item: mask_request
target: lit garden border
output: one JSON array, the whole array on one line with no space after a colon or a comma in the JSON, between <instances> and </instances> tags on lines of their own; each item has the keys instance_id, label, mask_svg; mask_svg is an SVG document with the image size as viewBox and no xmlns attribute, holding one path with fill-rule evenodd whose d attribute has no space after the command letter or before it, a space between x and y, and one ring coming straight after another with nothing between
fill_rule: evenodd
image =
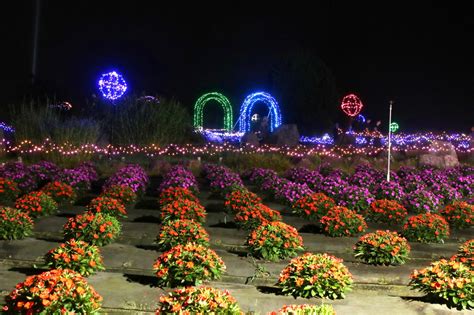
<instances>
[{"instance_id":1,"label":"lit garden border","mask_svg":"<svg viewBox=\"0 0 474 315\"><path fill-rule=\"evenodd\" d=\"M265 103L269 107L270 117L270 131L272 132L281 125L281 115L279 107L277 101L269 94L265 92L258 92L250 94L246 97L241 107L240 111L240 115L239 132L246 132L250 131L250 123L252 110L255 103L260 101Z\"/></svg>"},{"instance_id":2,"label":"lit garden border","mask_svg":"<svg viewBox=\"0 0 474 315\"><path fill-rule=\"evenodd\" d=\"M203 95L196 101L194 108L194 127L198 129L203 129L203 111L204 107L209 101L214 100L218 102L222 107L224 111L224 129L228 131L232 130L233 117L232 108L230 101L223 94L216 92L211 92Z\"/></svg>"}]
</instances>

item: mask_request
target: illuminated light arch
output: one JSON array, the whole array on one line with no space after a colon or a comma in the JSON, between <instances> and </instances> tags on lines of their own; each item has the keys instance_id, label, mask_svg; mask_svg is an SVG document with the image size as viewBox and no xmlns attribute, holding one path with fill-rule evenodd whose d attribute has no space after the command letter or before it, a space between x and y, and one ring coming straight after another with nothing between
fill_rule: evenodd
<instances>
[{"instance_id":1,"label":"illuminated light arch","mask_svg":"<svg viewBox=\"0 0 474 315\"><path fill-rule=\"evenodd\" d=\"M224 128L228 131L232 130L233 117L232 108L230 101L223 94L216 92L211 92L203 95L196 101L194 108L194 127L198 129L203 129L203 111L204 107L209 101L213 100L219 103L222 107L224 111Z\"/></svg>"},{"instance_id":2,"label":"illuminated light arch","mask_svg":"<svg viewBox=\"0 0 474 315\"><path fill-rule=\"evenodd\" d=\"M256 102L263 102L267 105L269 109L270 119L270 131L272 132L281 125L281 115L279 106L276 100L269 94L265 92L257 92L251 94L247 96L242 104L240 111L239 132L246 132L250 131L250 122L252 115L252 111L253 107Z\"/></svg>"}]
</instances>

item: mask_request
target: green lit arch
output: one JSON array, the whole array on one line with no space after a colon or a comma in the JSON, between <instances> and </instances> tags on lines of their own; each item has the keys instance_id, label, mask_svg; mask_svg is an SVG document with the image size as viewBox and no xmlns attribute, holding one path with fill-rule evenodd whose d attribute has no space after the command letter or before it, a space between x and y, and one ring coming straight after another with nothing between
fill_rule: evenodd
<instances>
[{"instance_id":1,"label":"green lit arch","mask_svg":"<svg viewBox=\"0 0 474 315\"><path fill-rule=\"evenodd\" d=\"M233 121L233 117L232 108L230 101L223 94L216 92L211 92L205 94L198 98L195 104L194 109L194 127L198 129L203 129L203 111L204 107L209 101L214 100L219 103L222 107L224 111L224 128L228 131L232 131L233 127L232 125Z\"/></svg>"}]
</instances>

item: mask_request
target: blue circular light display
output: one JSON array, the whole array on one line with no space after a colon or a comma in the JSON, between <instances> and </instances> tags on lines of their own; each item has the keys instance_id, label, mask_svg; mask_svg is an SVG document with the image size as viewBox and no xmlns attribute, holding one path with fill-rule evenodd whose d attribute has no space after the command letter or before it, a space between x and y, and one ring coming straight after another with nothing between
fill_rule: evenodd
<instances>
[{"instance_id":1,"label":"blue circular light display","mask_svg":"<svg viewBox=\"0 0 474 315\"><path fill-rule=\"evenodd\" d=\"M104 98L111 100L115 100L123 96L127 89L127 85L122 75L116 72L117 71L113 71L108 73L102 74L98 82L98 86L101 93Z\"/></svg>"}]
</instances>

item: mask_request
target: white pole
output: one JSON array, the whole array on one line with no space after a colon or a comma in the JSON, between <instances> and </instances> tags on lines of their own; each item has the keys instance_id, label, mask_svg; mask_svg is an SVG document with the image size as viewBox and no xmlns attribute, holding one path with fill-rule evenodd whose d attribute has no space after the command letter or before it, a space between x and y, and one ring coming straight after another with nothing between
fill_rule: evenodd
<instances>
[{"instance_id":1,"label":"white pole","mask_svg":"<svg viewBox=\"0 0 474 315\"><path fill-rule=\"evenodd\" d=\"M390 182L390 171L391 153L391 125L392 107L393 101L390 101L389 112L389 122L388 127L389 125L388 136L388 154L387 173L387 181Z\"/></svg>"}]
</instances>

